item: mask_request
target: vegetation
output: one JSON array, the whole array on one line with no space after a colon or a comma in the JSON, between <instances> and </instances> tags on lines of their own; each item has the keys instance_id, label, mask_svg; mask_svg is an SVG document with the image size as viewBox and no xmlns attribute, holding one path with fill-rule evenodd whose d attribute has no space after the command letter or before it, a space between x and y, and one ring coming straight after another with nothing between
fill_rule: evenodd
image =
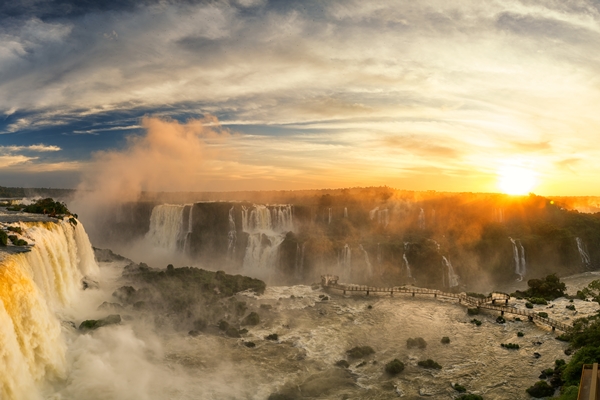
<instances>
[{"instance_id":1,"label":"vegetation","mask_svg":"<svg viewBox=\"0 0 600 400\"><path fill-rule=\"evenodd\" d=\"M348 368L349 367L349 363L345 360L340 360L335 363L336 366L344 368Z\"/></svg>"},{"instance_id":2,"label":"vegetation","mask_svg":"<svg viewBox=\"0 0 600 400\"><path fill-rule=\"evenodd\" d=\"M255 312L252 312L249 314L242 320L241 325L253 325L251 326L257 325L260 323L260 319L259 315Z\"/></svg>"},{"instance_id":3,"label":"vegetation","mask_svg":"<svg viewBox=\"0 0 600 400\"><path fill-rule=\"evenodd\" d=\"M538 312L538 315L543 318L548 318L548 313L544 312Z\"/></svg>"},{"instance_id":4,"label":"vegetation","mask_svg":"<svg viewBox=\"0 0 600 400\"><path fill-rule=\"evenodd\" d=\"M0 230L0 246L7 246L8 242L8 235L2 230Z\"/></svg>"},{"instance_id":5,"label":"vegetation","mask_svg":"<svg viewBox=\"0 0 600 400\"><path fill-rule=\"evenodd\" d=\"M21 227L17 227L9 226L6 228L9 232L10 231L21 235L23 232Z\"/></svg>"},{"instance_id":6,"label":"vegetation","mask_svg":"<svg viewBox=\"0 0 600 400\"><path fill-rule=\"evenodd\" d=\"M13 245L18 246L25 246L28 244L26 240L20 239L15 235L8 235L8 240L9 238Z\"/></svg>"},{"instance_id":7,"label":"vegetation","mask_svg":"<svg viewBox=\"0 0 600 400\"><path fill-rule=\"evenodd\" d=\"M473 292L466 292L466 295L470 297L482 299L485 299L487 296L484 294Z\"/></svg>"},{"instance_id":8,"label":"vegetation","mask_svg":"<svg viewBox=\"0 0 600 400\"><path fill-rule=\"evenodd\" d=\"M418 365L424 368L431 369L442 369L442 366L436 362L431 359L427 359L427 360L418 362Z\"/></svg>"},{"instance_id":9,"label":"vegetation","mask_svg":"<svg viewBox=\"0 0 600 400\"><path fill-rule=\"evenodd\" d=\"M421 337L416 337L418 338L411 338L407 339L407 348L411 349L412 348L418 347L418 348L422 349L426 348L427 344L425 340Z\"/></svg>"},{"instance_id":10,"label":"vegetation","mask_svg":"<svg viewBox=\"0 0 600 400\"><path fill-rule=\"evenodd\" d=\"M473 316L471 315L476 315L480 314L480 309L478 308L468 308L467 311L468 315Z\"/></svg>"},{"instance_id":11,"label":"vegetation","mask_svg":"<svg viewBox=\"0 0 600 400\"><path fill-rule=\"evenodd\" d=\"M531 309L533 308L533 304L529 302L526 302L525 306L527 307L525 308Z\"/></svg>"},{"instance_id":12,"label":"vegetation","mask_svg":"<svg viewBox=\"0 0 600 400\"><path fill-rule=\"evenodd\" d=\"M120 315L110 315L105 318L98 320L86 320L81 323L78 330L86 331L90 330L94 330L103 326L118 324L122 321Z\"/></svg>"},{"instance_id":13,"label":"vegetation","mask_svg":"<svg viewBox=\"0 0 600 400\"><path fill-rule=\"evenodd\" d=\"M463 386L457 383L456 382L453 386L453 389L460 393L464 393L466 392L466 388Z\"/></svg>"},{"instance_id":14,"label":"vegetation","mask_svg":"<svg viewBox=\"0 0 600 400\"><path fill-rule=\"evenodd\" d=\"M519 344L511 343L503 343L502 342L501 347L508 349L518 349L520 348Z\"/></svg>"},{"instance_id":15,"label":"vegetation","mask_svg":"<svg viewBox=\"0 0 600 400\"><path fill-rule=\"evenodd\" d=\"M51 198L44 198L46 199L41 199L27 206L23 207L24 212L39 214L47 214L51 216L65 215L69 215L72 213L67 208L65 203L55 201Z\"/></svg>"},{"instance_id":16,"label":"vegetation","mask_svg":"<svg viewBox=\"0 0 600 400\"><path fill-rule=\"evenodd\" d=\"M477 326L479 326L483 323L481 321L476 319L471 319L473 320L469 321Z\"/></svg>"},{"instance_id":17,"label":"vegetation","mask_svg":"<svg viewBox=\"0 0 600 400\"><path fill-rule=\"evenodd\" d=\"M403 363L397 359L394 359L386 364L385 369L386 372L390 374L394 375L398 374L403 371L405 367L404 363Z\"/></svg>"},{"instance_id":18,"label":"vegetation","mask_svg":"<svg viewBox=\"0 0 600 400\"><path fill-rule=\"evenodd\" d=\"M457 398L456 400L484 400L482 396L474 394L466 394Z\"/></svg>"},{"instance_id":19,"label":"vegetation","mask_svg":"<svg viewBox=\"0 0 600 400\"><path fill-rule=\"evenodd\" d=\"M502 324L506 323L506 321L504 317L503 316L499 316L496 318L496 322L500 324Z\"/></svg>"},{"instance_id":20,"label":"vegetation","mask_svg":"<svg viewBox=\"0 0 600 400\"><path fill-rule=\"evenodd\" d=\"M526 389L527 393L536 398L548 397L554 394L555 389L551 386L545 381L537 381L531 388Z\"/></svg>"},{"instance_id":21,"label":"vegetation","mask_svg":"<svg viewBox=\"0 0 600 400\"><path fill-rule=\"evenodd\" d=\"M518 338L519 337L523 337L524 335L524 333L520 331L518 332L517 333Z\"/></svg>"},{"instance_id":22,"label":"vegetation","mask_svg":"<svg viewBox=\"0 0 600 400\"><path fill-rule=\"evenodd\" d=\"M568 304L565 308L570 310L575 311L576 309L575 305L571 304L569 306Z\"/></svg>"},{"instance_id":23,"label":"vegetation","mask_svg":"<svg viewBox=\"0 0 600 400\"><path fill-rule=\"evenodd\" d=\"M450 342L450 338L446 336L444 336L443 338L442 336L441 343L444 344L449 344Z\"/></svg>"},{"instance_id":24,"label":"vegetation","mask_svg":"<svg viewBox=\"0 0 600 400\"><path fill-rule=\"evenodd\" d=\"M374 349L369 346L356 346L346 352L350 358L361 358L375 353Z\"/></svg>"},{"instance_id":25,"label":"vegetation","mask_svg":"<svg viewBox=\"0 0 600 400\"><path fill-rule=\"evenodd\" d=\"M565 296L566 286L558 277L556 274L551 274L542 279L530 279L527 283L529 287L525 292L517 291L516 294L523 297L529 298L532 303L537 304L547 304L545 300L553 300L557 298ZM538 301L542 302L544 303L535 303Z\"/></svg>"},{"instance_id":26,"label":"vegetation","mask_svg":"<svg viewBox=\"0 0 600 400\"><path fill-rule=\"evenodd\" d=\"M270 334L265 337L266 340L274 341L278 341L278 334L276 333L272 333L274 334Z\"/></svg>"},{"instance_id":27,"label":"vegetation","mask_svg":"<svg viewBox=\"0 0 600 400\"><path fill-rule=\"evenodd\" d=\"M546 299L542 298L539 298L535 297L534 298L530 298L529 300L532 304L541 305L547 305L548 303Z\"/></svg>"}]
</instances>

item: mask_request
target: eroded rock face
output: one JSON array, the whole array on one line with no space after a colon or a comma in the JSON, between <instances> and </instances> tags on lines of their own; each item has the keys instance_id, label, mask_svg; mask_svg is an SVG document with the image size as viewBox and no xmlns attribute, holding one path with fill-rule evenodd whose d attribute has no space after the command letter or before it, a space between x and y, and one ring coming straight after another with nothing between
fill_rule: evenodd
<instances>
[{"instance_id":1,"label":"eroded rock face","mask_svg":"<svg viewBox=\"0 0 600 400\"><path fill-rule=\"evenodd\" d=\"M116 324L121 324L121 316L117 314L113 314L99 320L86 320L81 323L78 329L84 331L94 330L104 326Z\"/></svg>"}]
</instances>

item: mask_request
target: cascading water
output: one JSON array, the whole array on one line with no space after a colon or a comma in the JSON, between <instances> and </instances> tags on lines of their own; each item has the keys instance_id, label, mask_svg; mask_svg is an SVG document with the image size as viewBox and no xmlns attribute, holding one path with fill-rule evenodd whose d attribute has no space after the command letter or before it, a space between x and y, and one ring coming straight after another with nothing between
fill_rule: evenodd
<instances>
[{"instance_id":1,"label":"cascading water","mask_svg":"<svg viewBox=\"0 0 600 400\"><path fill-rule=\"evenodd\" d=\"M501 223L504 222L504 213L502 209L494 209L494 217L496 221L497 222Z\"/></svg>"},{"instance_id":2,"label":"cascading water","mask_svg":"<svg viewBox=\"0 0 600 400\"><path fill-rule=\"evenodd\" d=\"M385 228L389 223L389 213L387 208L385 209L379 209L379 207L373 208L375 209L370 210L369 215L370 219L373 220L377 217L377 223L380 225L384 225Z\"/></svg>"},{"instance_id":3,"label":"cascading water","mask_svg":"<svg viewBox=\"0 0 600 400\"><path fill-rule=\"evenodd\" d=\"M420 229L424 229L425 227L425 213L423 208L421 208L420 211L418 219Z\"/></svg>"},{"instance_id":4,"label":"cascading water","mask_svg":"<svg viewBox=\"0 0 600 400\"><path fill-rule=\"evenodd\" d=\"M380 243L378 243L377 246L377 261L380 266L381 266L383 257L382 250Z\"/></svg>"},{"instance_id":5,"label":"cascading water","mask_svg":"<svg viewBox=\"0 0 600 400\"><path fill-rule=\"evenodd\" d=\"M447 286L451 288L451 287L455 287L459 285L459 277L455 272L450 261L444 256L442 258L444 266L446 270L448 278L447 279ZM445 281L445 275L444 273L443 281Z\"/></svg>"},{"instance_id":6,"label":"cascading water","mask_svg":"<svg viewBox=\"0 0 600 400\"><path fill-rule=\"evenodd\" d=\"M341 252L341 259L339 263L346 276L346 278L350 278L351 277L352 267L352 263L351 250L348 244L345 244Z\"/></svg>"},{"instance_id":7,"label":"cascading water","mask_svg":"<svg viewBox=\"0 0 600 400\"><path fill-rule=\"evenodd\" d=\"M344 209L344 218L348 218L348 211L346 206Z\"/></svg>"},{"instance_id":8,"label":"cascading water","mask_svg":"<svg viewBox=\"0 0 600 400\"><path fill-rule=\"evenodd\" d=\"M368 277L372 277L373 275L373 269L369 259L368 252L363 248L362 244L359 244L359 249L362 251L365 258L365 263L367 268L366 272Z\"/></svg>"},{"instance_id":9,"label":"cascading water","mask_svg":"<svg viewBox=\"0 0 600 400\"><path fill-rule=\"evenodd\" d=\"M279 247L285 238L286 233L294 230L293 219L293 211L291 205L272 206L258 205L254 205L250 211L246 207L242 207L242 223L243 231L249 234L247 247L243 263L243 268L248 271L273 271L277 265L279 252Z\"/></svg>"},{"instance_id":10,"label":"cascading water","mask_svg":"<svg viewBox=\"0 0 600 400\"><path fill-rule=\"evenodd\" d=\"M379 209L379 207L377 207L369 211L369 214L370 220L373 220L378 213Z\"/></svg>"},{"instance_id":11,"label":"cascading water","mask_svg":"<svg viewBox=\"0 0 600 400\"><path fill-rule=\"evenodd\" d=\"M407 258L406 253L409 249L410 243L408 242L404 242L404 246L403 259L405 264L407 276L408 278L412 278L412 273L410 267L410 265Z\"/></svg>"},{"instance_id":12,"label":"cascading water","mask_svg":"<svg viewBox=\"0 0 600 400\"><path fill-rule=\"evenodd\" d=\"M515 273L521 277L517 280L521 282L523 278L526 273L526 264L525 253L524 248L521 243L518 239L516 240L509 237L510 240L513 246L513 254L515 262Z\"/></svg>"},{"instance_id":13,"label":"cascading water","mask_svg":"<svg viewBox=\"0 0 600 400\"><path fill-rule=\"evenodd\" d=\"M332 220L332 208L328 208L328 224L331 224Z\"/></svg>"},{"instance_id":14,"label":"cascading water","mask_svg":"<svg viewBox=\"0 0 600 400\"><path fill-rule=\"evenodd\" d=\"M177 205L166 204L156 206L153 208L150 220L150 227L149 231L146 235L146 239L154 246L163 249L174 251L182 246L188 233L183 231L184 219L184 210L186 206L182 205ZM191 217L191 209L190 211L190 219ZM191 222L189 229L191 229Z\"/></svg>"},{"instance_id":15,"label":"cascading water","mask_svg":"<svg viewBox=\"0 0 600 400\"><path fill-rule=\"evenodd\" d=\"M578 249L582 262L582 264L586 267L592 266L591 265L591 260L586 247L581 238L577 237L576 236L576 241Z\"/></svg>"},{"instance_id":16,"label":"cascading water","mask_svg":"<svg viewBox=\"0 0 600 400\"><path fill-rule=\"evenodd\" d=\"M99 272L88 237L80 223L74 226L66 221L51 222L19 222L24 237L35 244L30 252L18 254L0 254L0 360L0 399L41 399L39 386L45 381L65 378L67 370L66 359L66 346L56 314L62 314L74 303L82 290L82 280L85 276L94 278Z\"/></svg>"},{"instance_id":17,"label":"cascading water","mask_svg":"<svg viewBox=\"0 0 600 400\"><path fill-rule=\"evenodd\" d=\"M234 207L232 206L229 211L228 214L229 229L228 234L228 241L227 258L231 258L235 255L237 239L237 234L234 216Z\"/></svg>"}]
</instances>

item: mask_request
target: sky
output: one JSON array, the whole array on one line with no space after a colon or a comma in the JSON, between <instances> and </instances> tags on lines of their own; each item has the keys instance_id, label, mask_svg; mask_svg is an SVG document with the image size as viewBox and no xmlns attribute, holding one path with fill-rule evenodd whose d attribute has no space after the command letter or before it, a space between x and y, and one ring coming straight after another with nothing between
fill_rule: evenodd
<instances>
[{"instance_id":1,"label":"sky","mask_svg":"<svg viewBox=\"0 0 600 400\"><path fill-rule=\"evenodd\" d=\"M469 192L529 191L543 195L600 195L600 1L561 0L451 1L288 1L246 0L212 1L117 0L113 1L24 0L0 3L0 186L75 188L114 183L115 187L133 185L142 190L179 190L210 191L332 188L385 185L400 189Z\"/></svg>"}]
</instances>

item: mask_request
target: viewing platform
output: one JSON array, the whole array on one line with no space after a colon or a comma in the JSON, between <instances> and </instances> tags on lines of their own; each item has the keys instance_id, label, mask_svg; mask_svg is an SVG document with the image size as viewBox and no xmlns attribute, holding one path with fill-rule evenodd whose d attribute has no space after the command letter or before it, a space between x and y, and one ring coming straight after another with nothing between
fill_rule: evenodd
<instances>
[{"instance_id":1,"label":"viewing platform","mask_svg":"<svg viewBox=\"0 0 600 400\"><path fill-rule=\"evenodd\" d=\"M502 316L507 313L524 316L531 321L536 321L551 327L553 331L557 329L564 332L571 330L573 326L548 318L542 317L537 312L523 310L508 306L508 303L511 297L508 293L494 292L489 296L484 298L480 298L469 296L464 293L451 293L433 289L401 286L389 287L374 287L370 286L338 283L339 277L335 275L321 275L321 282L323 287L342 291L344 295L348 292L364 292L367 296L371 293L388 293L392 296L397 293L400 294L411 294L412 298L416 295L432 295L435 297L453 298L458 299L459 303L469 307L498 311Z\"/></svg>"}]
</instances>

